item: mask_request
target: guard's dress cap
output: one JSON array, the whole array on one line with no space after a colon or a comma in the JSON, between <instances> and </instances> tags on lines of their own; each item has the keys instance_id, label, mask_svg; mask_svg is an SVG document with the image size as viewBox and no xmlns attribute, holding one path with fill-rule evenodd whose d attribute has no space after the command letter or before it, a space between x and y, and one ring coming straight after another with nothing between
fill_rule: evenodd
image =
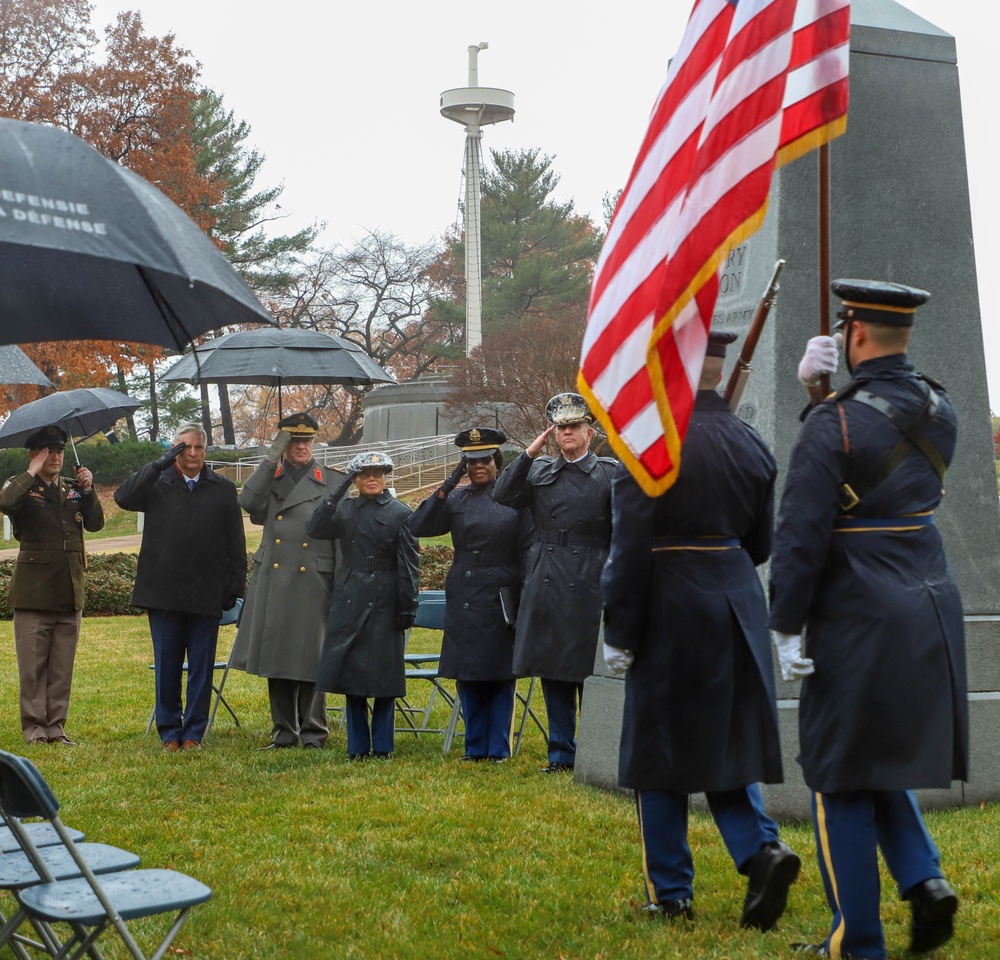
<instances>
[{"instance_id":1,"label":"guard's dress cap","mask_svg":"<svg viewBox=\"0 0 1000 960\"><path fill-rule=\"evenodd\" d=\"M909 327L913 325L916 308L925 303L931 296L927 291L897 283L856 279L839 279L832 282L831 289L843 302L838 314L837 329L841 328L851 320L866 321L894 326Z\"/></svg>"},{"instance_id":2,"label":"guard's dress cap","mask_svg":"<svg viewBox=\"0 0 1000 960\"><path fill-rule=\"evenodd\" d=\"M46 448L53 450L64 450L69 435L61 427L54 425L49 425L34 432L26 438L24 445L28 450L40 450Z\"/></svg>"},{"instance_id":3,"label":"guard's dress cap","mask_svg":"<svg viewBox=\"0 0 1000 960\"><path fill-rule=\"evenodd\" d=\"M710 357L725 358L728 345L734 342L737 338L736 332L710 331L706 351L706 357Z\"/></svg>"},{"instance_id":4,"label":"guard's dress cap","mask_svg":"<svg viewBox=\"0 0 1000 960\"><path fill-rule=\"evenodd\" d=\"M582 423L592 424L595 418L590 411L584 398L580 394L571 392L559 393L550 399L545 407L546 418L554 425L568 425Z\"/></svg>"},{"instance_id":5,"label":"guard's dress cap","mask_svg":"<svg viewBox=\"0 0 1000 960\"><path fill-rule=\"evenodd\" d=\"M318 423L312 416L304 412L290 414L277 423L278 430L287 430L293 439L314 439L318 430Z\"/></svg>"},{"instance_id":6,"label":"guard's dress cap","mask_svg":"<svg viewBox=\"0 0 1000 960\"><path fill-rule=\"evenodd\" d=\"M453 443L462 450L465 459L486 459L494 456L501 445L507 441L507 435L498 429L474 427L463 431L456 435Z\"/></svg>"},{"instance_id":7,"label":"guard's dress cap","mask_svg":"<svg viewBox=\"0 0 1000 960\"><path fill-rule=\"evenodd\" d=\"M391 472L395 466L390 456L381 452L373 451L366 453L358 454L347 464L346 471L351 474L359 473L365 470L380 470L386 472Z\"/></svg>"}]
</instances>

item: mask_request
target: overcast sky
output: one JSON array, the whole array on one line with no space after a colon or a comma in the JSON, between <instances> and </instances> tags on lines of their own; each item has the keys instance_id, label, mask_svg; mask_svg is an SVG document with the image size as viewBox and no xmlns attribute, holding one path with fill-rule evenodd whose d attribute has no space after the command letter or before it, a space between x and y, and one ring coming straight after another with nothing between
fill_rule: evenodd
<instances>
[{"instance_id":1,"label":"overcast sky","mask_svg":"<svg viewBox=\"0 0 1000 960\"><path fill-rule=\"evenodd\" d=\"M173 33L201 64L204 79L252 129L251 142L268 158L258 180L263 187L283 181L288 231L319 220L327 224L323 239L332 246L379 227L413 243L439 238L457 218L464 145L463 127L440 116L438 99L442 90L468 85L468 44L489 42L479 57L479 83L515 92L515 122L485 128L483 149L535 147L552 156L561 181L557 199L574 199L577 210L601 221L601 197L624 186L653 101L690 14L690 0L617 0L611 4L562 0L506 0L498 5L450 0L382 0L378 3L320 3L315 0L133 0L96 0L93 24L100 30L122 8L140 9L150 33ZM1000 241L993 225L1000 217L1000 202L994 180L991 132L996 128L994 52L1000 19L995 3L974 4L965 0L909 0L904 5L957 39L974 229L993 409L1000 412L1000 329L983 277L1000 259Z\"/></svg>"}]
</instances>

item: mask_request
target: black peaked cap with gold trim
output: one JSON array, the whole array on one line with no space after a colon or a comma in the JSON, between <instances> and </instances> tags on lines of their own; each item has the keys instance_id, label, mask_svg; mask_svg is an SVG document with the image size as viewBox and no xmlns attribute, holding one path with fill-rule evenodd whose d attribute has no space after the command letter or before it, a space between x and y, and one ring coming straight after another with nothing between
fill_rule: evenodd
<instances>
[{"instance_id":1,"label":"black peaked cap with gold trim","mask_svg":"<svg viewBox=\"0 0 1000 960\"><path fill-rule=\"evenodd\" d=\"M836 325L839 329L852 320L866 321L893 326L908 327L913 326L916 309L930 299L930 293L921 289L892 282L855 279L838 279L831 283L832 292L843 301L837 316L839 321Z\"/></svg>"},{"instance_id":2,"label":"black peaked cap with gold trim","mask_svg":"<svg viewBox=\"0 0 1000 960\"><path fill-rule=\"evenodd\" d=\"M468 459L486 459L492 457L507 440L507 435L498 429L483 427L474 427L458 433L454 440L455 445L461 449L464 457Z\"/></svg>"}]
</instances>

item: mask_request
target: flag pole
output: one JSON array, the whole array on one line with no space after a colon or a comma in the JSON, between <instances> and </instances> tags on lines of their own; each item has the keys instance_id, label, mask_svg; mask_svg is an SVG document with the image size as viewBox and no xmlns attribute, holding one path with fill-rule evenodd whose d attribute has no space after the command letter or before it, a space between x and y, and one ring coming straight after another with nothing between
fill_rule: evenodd
<instances>
[{"instance_id":1,"label":"flag pole","mask_svg":"<svg viewBox=\"0 0 1000 960\"><path fill-rule=\"evenodd\" d=\"M830 188L830 174L829 143L824 143L818 149L819 178L818 191L819 267L819 298L820 336L830 336ZM821 396L826 397L830 391L830 380L828 374L823 374L820 380Z\"/></svg>"}]
</instances>

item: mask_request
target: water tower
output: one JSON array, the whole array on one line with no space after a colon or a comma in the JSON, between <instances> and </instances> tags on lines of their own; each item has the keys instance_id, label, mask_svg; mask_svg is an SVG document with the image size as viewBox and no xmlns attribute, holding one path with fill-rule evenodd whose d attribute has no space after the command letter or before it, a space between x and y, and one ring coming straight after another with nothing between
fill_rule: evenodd
<instances>
[{"instance_id":1,"label":"water tower","mask_svg":"<svg viewBox=\"0 0 1000 960\"><path fill-rule=\"evenodd\" d=\"M481 344L482 291L481 280L481 127L514 119L514 94L508 90L478 86L478 53L488 48L488 44L483 42L468 47L468 87L445 90L440 97L440 113L447 118L462 124L466 128L464 221L466 248L465 271L467 294L466 329L465 333L466 355Z\"/></svg>"}]
</instances>

